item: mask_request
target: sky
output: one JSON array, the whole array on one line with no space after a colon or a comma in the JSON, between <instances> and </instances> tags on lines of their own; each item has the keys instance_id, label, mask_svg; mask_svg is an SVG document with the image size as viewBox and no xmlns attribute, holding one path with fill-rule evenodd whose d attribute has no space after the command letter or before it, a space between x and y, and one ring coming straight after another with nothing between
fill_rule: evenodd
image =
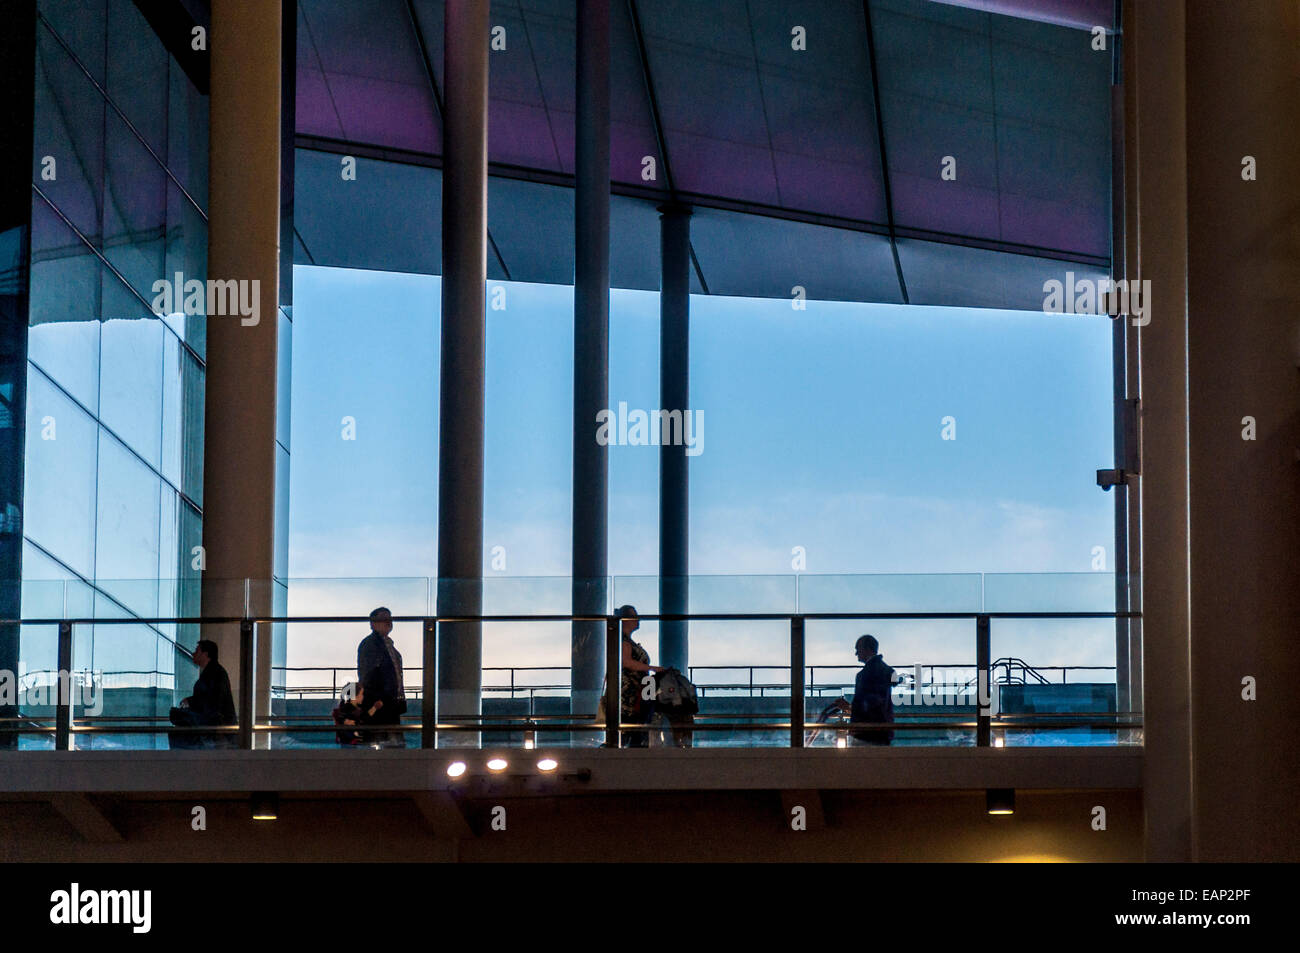
<instances>
[{"instance_id":1,"label":"sky","mask_svg":"<svg viewBox=\"0 0 1300 953\"><path fill-rule=\"evenodd\" d=\"M788 300L692 296L689 404L703 424L690 468L691 611L960 611L985 605L989 609L1112 610L1113 498L1095 486L1095 470L1111 466L1111 325L1105 316L812 301L799 311ZM440 278L295 265L289 531L290 611L362 614L382 602L399 614L429 611L429 577L436 576ZM572 287L489 281L487 342L484 558L486 611L568 612L573 324ZM654 611L657 558L658 447L610 446L609 560L615 599ZM610 405L648 411L658 409L658 295L614 289L610 309ZM1039 664L1114 664L1113 624L994 622L994 656L1014 654ZM692 629L691 664L780 663L789 656L782 624L697 623ZM871 624L890 664L973 662L973 622ZM484 665L569 665L568 627L539 623L485 628ZM297 625L289 630L288 665L352 665L362 630ZM852 645L865 623L825 623L809 629L809 663L853 665ZM399 625L394 637L411 665L419 662L419 632ZM653 659L658 654L653 624L640 632Z\"/></svg>"}]
</instances>

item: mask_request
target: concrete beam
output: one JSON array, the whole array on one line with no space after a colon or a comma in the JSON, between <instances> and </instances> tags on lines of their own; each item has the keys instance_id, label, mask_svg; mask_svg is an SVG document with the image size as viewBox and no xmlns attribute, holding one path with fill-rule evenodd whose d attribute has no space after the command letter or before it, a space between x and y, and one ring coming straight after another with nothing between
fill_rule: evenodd
<instances>
[{"instance_id":1,"label":"concrete beam","mask_svg":"<svg viewBox=\"0 0 1300 953\"><path fill-rule=\"evenodd\" d=\"M125 837L96 804L86 795L78 793L59 793L51 796L50 802L56 812L69 822L86 841L93 843L115 843L124 841Z\"/></svg>"},{"instance_id":2,"label":"concrete beam","mask_svg":"<svg viewBox=\"0 0 1300 953\"><path fill-rule=\"evenodd\" d=\"M440 837L445 837L455 841L476 836L476 832L461 800L448 791L420 791L412 794L412 798L431 832Z\"/></svg>"},{"instance_id":3,"label":"concrete beam","mask_svg":"<svg viewBox=\"0 0 1300 953\"><path fill-rule=\"evenodd\" d=\"M512 797L548 792L558 795L598 791L789 790L977 790L992 787L1044 790L1137 789L1143 785L1143 750L1137 746L1086 749L1038 748L941 749L907 748L791 749L649 749L558 751L558 776L544 783L524 758L501 776L483 780L488 752L458 750L455 755L469 764L469 776L453 782L445 774L450 752L420 750L369 752L335 751L180 751L0 753L0 793L99 792L191 793L196 792L395 792L464 790L469 798ZM591 772L589 780L577 780L584 770Z\"/></svg>"}]
</instances>

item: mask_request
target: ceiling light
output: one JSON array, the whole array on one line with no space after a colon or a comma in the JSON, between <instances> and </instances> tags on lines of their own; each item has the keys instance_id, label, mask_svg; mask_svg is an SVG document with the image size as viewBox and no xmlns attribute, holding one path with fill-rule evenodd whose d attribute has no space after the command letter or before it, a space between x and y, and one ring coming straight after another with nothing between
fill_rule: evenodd
<instances>
[{"instance_id":1,"label":"ceiling light","mask_svg":"<svg viewBox=\"0 0 1300 953\"><path fill-rule=\"evenodd\" d=\"M1010 815L1015 813L1015 789L986 789L986 801L987 813L991 815Z\"/></svg>"},{"instance_id":2,"label":"ceiling light","mask_svg":"<svg viewBox=\"0 0 1300 953\"><path fill-rule=\"evenodd\" d=\"M278 795L273 792L257 792L252 794L251 801L252 819L257 820L276 820L278 813Z\"/></svg>"}]
</instances>

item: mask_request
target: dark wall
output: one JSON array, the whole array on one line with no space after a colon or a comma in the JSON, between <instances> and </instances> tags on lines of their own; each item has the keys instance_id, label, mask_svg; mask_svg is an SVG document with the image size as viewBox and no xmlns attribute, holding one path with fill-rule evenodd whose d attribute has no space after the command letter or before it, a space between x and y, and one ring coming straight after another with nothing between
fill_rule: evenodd
<instances>
[{"instance_id":1,"label":"dark wall","mask_svg":"<svg viewBox=\"0 0 1300 953\"><path fill-rule=\"evenodd\" d=\"M21 616L21 575L28 318L34 105L36 0L13 0L0 9L0 126L5 146L0 149L0 619ZM0 669L16 671L19 653L19 626L0 624ZM0 734L0 748L14 746L17 738ZM0 719L15 717L16 707L0 707Z\"/></svg>"}]
</instances>

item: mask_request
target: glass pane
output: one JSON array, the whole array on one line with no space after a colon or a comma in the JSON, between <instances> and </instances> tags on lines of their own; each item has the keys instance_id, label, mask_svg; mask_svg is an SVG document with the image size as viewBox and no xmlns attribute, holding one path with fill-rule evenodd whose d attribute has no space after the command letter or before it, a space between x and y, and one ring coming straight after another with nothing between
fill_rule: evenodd
<instances>
[{"instance_id":1,"label":"glass pane","mask_svg":"<svg viewBox=\"0 0 1300 953\"><path fill-rule=\"evenodd\" d=\"M103 248L105 257L145 301L154 301L153 283L163 276L167 219L167 179L163 169L114 111L110 109L105 112L106 169L104 187L104 231ZM105 316L116 316L107 310Z\"/></svg>"},{"instance_id":2,"label":"glass pane","mask_svg":"<svg viewBox=\"0 0 1300 953\"><path fill-rule=\"evenodd\" d=\"M108 14L107 73L106 89L109 97L151 149L161 157L167 149L168 53L149 24L131 0L109 0Z\"/></svg>"},{"instance_id":3,"label":"glass pane","mask_svg":"<svg viewBox=\"0 0 1300 953\"><path fill-rule=\"evenodd\" d=\"M208 186L208 98L198 91L174 58L168 57L169 93L167 117L168 138L166 160L168 169L200 207L206 210Z\"/></svg>"},{"instance_id":4,"label":"glass pane","mask_svg":"<svg viewBox=\"0 0 1300 953\"><path fill-rule=\"evenodd\" d=\"M163 334L162 385L162 451L161 472L166 479L193 499L202 502L203 393L204 370L171 332Z\"/></svg>"},{"instance_id":5,"label":"glass pane","mask_svg":"<svg viewBox=\"0 0 1300 953\"><path fill-rule=\"evenodd\" d=\"M97 426L89 416L55 388L41 372L32 369L28 377L24 534L74 571L90 578L94 575Z\"/></svg>"},{"instance_id":6,"label":"glass pane","mask_svg":"<svg viewBox=\"0 0 1300 953\"><path fill-rule=\"evenodd\" d=\"M31 277L29 350L27 357L93 414L99 407L100 298L101 265L99 260L76 234L69 229L43 201L33 201L33 260Z\"/></svg>"},{"instance_id":7,"label":"glass pane","mask_svg":"<svg viewBox=\"0 0 1300 953\"><path fill-rule=\"evenodd\" d=\"M37 36L37 58L33 182L92 243L98 244L101 225L101 192L104 169L104 139L105 105L102 98L62 47L46 30L40 29ZM102 57L102 34L99 39L98 55ZM55 161L51 166L46 159L47 155ZM93 23L94 17L85 17L86 22Z\"/></svg>"},{"instance_id":8,"label":"glass pane","mask_svg":"<svg viewBox=\"0 0 1300 953\"><path fill-rule=\"evenodd\" d=\"M135 614L152 615L156 610L159 549L160 478L110 435L101 430L99 444L97 585L119 599Z\"/></svg>"},{"instance_id":9,"label":"glass pane","mask_svg":"<svg viewBox=\"0 0 1300 953\"><path fill-rule=\"evenodd\" d=\"M151 318L107 319L102 324L100 420L133 450L154 467L160 466L163 405L163 365L164 337L170 337L159 319Z\"/></svg>"}]
</instances>

